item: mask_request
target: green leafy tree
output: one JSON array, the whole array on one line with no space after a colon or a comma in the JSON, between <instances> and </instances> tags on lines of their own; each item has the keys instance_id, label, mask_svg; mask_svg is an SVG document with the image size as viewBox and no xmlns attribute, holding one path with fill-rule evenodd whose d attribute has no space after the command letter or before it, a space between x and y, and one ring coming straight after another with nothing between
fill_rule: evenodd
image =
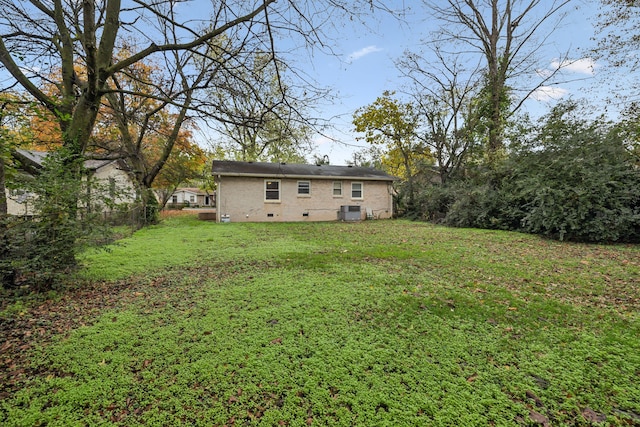
<instances>
[{"instance_id":1,"label":"green leafy tree","mask_svg":"<svg viewBox=\"0 0 640 427\"><path fill-rule=\"evenodd\" d=\"M513 144L508 158L496 169L491 170L493 185L480 181L464 181L451 183L442 194L435 194L442 203L430 200L428 218L439 208L442 221L449 225L471 227L508 229L543 235L554 239L593 242L640 241L640 171L629 140L618 124L609 123L602 119L588 120L577 104L569 102L558 105L545 117L540 125L522 129L518 144Z\"/></svg>"},{"instance_id":2,"label":"green leafy tree","mask_svg":"<svg viewBox=\"0 0 640 427\"><path fill-rule=\"evenodd\" d=\"M640 102L631 102L622 113L620 122L616 124L615 129L619 136L624 142L629 151L636 160L636 165L640 167Z\"/></svg>"},{"instance_id":3,"label":"green leafy tree","mask_svg":"<svg viewBox=\"0 0 640 427\"><path fill-rule=\"evenodd\" d=\"M415 184L416 176L424 163L433 163L433 158L429 150L423 146L417 135L419 124L419 117L412 103L404 103L394 98L394 93L386 91L369 106L360 108L354 113L353 122L356 131L364 134L363 139L373 145L383 147L384 153L381 162L390 173L404 178L407 186L407 210L412 211L415 205Z\"/></svg>"}]
</instances>

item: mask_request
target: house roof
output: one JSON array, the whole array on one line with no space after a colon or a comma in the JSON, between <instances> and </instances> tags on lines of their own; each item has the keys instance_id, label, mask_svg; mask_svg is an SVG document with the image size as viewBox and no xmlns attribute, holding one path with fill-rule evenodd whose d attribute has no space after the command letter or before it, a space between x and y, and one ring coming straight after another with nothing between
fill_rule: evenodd
<instances>
[{"instance_id":1,"label":"house roof","mask_svg":"<svg viewBox=\"0 0 640 427\"><path fill-rule=\"evenodd\" d=\"M37 168L42 168L43 162L49 154L49 152L30 150L20 149L16 149L15 153L20 160L29 162L31 166ZM89 170L96 170L115 161L113 160L100 160L90 159L84 161L84 167Z\"/></svg>"},{"instance_id":2,"label":"house roof","mask_svg":"<svg viewBox=\"0 0 640 427\"><path fill-rule=\"evenodd\" d=\"M17 149L16 152L34 164L41 166L44 160L48 155L50 153L46 152L35 151L31 150Z\"/></svg>"},{"instance_id":3,"label":"house roof","mask_svg":"<svg viewBox=\"0 0 640 427\"><path fill-rule=\"evenodd\" d=\"M372 168L351 166L319 165L252 162L226 161L221 161L213 160L212 171L213 175L220 176L253 177L276 178L333 179L339 178L344 179L350 179L384 181L393 181L397 179L380 170Z\"/></svg>"},{"instance_id":4,"label":"house roof","mask_svg":"<svg viewBox=\"0 0 640 427\"><path fill-rule=\"evenodd\" d=\"M175 194L181 192L189 193L197 195L206 195L208 194L204 191L198 188L192 187L180 187L175 190L173 194Z\"/></svg>"}]
</instances>

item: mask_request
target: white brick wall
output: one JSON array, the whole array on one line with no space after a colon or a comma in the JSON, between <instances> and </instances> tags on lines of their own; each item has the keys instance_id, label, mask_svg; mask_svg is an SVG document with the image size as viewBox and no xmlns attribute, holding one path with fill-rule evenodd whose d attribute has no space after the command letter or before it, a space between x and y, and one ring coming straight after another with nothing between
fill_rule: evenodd
<instances>
[{"instance_id":1,"label":"white brick wall","mask_svg":"<svg viewBox=\"0 0 640 427\"><path fill-rule=\"evenodd\" d=\"M265 201L265 178L235 177L224 176L219 178L218 187L217 210L219 219L222 215L229 215L231 222L265 222L276 221L281 222L304 221L332 221L338 219L338 212L341 205L361 205L361 217L365 220L367 208L372 210L375 218L390 218L392 214L392 190L390 182L380 181L325 179L280 179L280 201ZM361 182L363 187L363 197L359 199L351 199L351 182ZM298 181L310 181L310 195L298 195ZM342 181L342 196L333 196L333 181Z\"/></svg>"}]
</instances>

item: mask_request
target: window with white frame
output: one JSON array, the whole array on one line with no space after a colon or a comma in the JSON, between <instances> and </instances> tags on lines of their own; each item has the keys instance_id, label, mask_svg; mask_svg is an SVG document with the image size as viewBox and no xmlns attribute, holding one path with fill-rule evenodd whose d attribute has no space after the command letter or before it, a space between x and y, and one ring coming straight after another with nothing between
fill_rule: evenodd
<instances>
[{"instance_id":1,"label":"window with white frame","mask_svg":"<svg viewBox=\"0 0 640 427\"><path fill-rule=\"evenodd\" d=\"M310 194L310 181L299 181L297 182L298 188L298 195L301 196L309 196Z\"/></svg>"},{"instance_id":2,"label":"window with white frame","mask_svg":"<svg viewBox=\"0 0 640 427\"><path fill-rule=\"evenodd\" d=\"M334 181L333 184L333 196L342 196L342 182L340 181Z\"/></svg>"},{"instance_id":3,"label":"window with white frame","mask_svg":"<svg viewBox=\"0 0 640 427\"><path fill-rule=\"evenodd\" d=\"M362 182L352 182L351 185L351 198L355 199L359 199L363 198L363 186Z\"/></svg>"},{"instance_id":4,"label":"window with white frame","mask_svg":"<svg viewBox=\"0 0 640 427\"><path fill-rule=\"evenodd\" d=\"M265 201L270 201L275 202L280 201L280 180L265 180Z\"/></svg>"}]
</instances>

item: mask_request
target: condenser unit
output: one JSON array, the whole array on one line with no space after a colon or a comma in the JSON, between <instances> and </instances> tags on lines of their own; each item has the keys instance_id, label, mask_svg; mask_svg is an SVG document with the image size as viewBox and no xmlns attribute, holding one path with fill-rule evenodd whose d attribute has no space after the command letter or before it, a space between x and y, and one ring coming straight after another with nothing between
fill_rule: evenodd
<instances>
[{"instance_id":1,"label":"condenser unit","mask_svg":"<svg viewBox=\"0 0 640 427\"><path fill-rule=\"evenodd\" d=\"M361 220L361 207L356 205L344 205L340 207L339 215L339 219L343 221L357 221Z\"/></svg>"}]
</instances>

